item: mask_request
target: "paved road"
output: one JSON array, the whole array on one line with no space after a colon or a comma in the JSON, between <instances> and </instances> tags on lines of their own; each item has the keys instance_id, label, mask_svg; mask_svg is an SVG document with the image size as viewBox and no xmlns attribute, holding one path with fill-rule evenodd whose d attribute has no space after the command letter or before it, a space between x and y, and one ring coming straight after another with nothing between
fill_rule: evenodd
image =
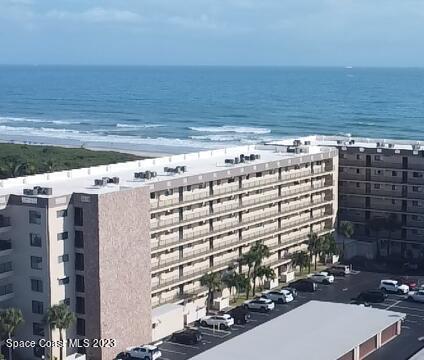
<instances>
[{"instance_id":1,"label":"paved road","mask_svg":"<svg viewBox=\"0 0 424 360\"><path fill-rule=\"evenodd\" d=\"M268 314L252 312L250 322L245 325L237 325L229 331L215 331L209 328L200 327L203 337L202 343L195 345L183 345L170 342L165 340L160 347L164 360L186 360L229 339L287 312L311 300L327 301L348 303L362 291L377 288L381 279L390 278L390 275L362 272L355 275L351 275L345 278L337 278L333 285L321 285L316 293L301 293L292 303L277 305L275 310ZM373 305L373 307L407 313L406 319L402 327L402 334L379 350L369 356L366 360L406 360L419 349L424 347L424 304L414 303L406 300L404 296L390 294L385 303ZM424 277L413 277L419 279L424 285Z\"/></svg>"}]
</instances>

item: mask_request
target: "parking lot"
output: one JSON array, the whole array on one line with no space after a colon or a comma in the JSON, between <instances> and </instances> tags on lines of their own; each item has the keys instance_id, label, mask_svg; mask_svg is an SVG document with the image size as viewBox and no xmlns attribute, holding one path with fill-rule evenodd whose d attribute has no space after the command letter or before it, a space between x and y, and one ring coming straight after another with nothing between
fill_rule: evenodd
<instances>
[{"instance_id":1,"label":"parking lot","mask_svg":"<svg viewBox=\"0 0 424 360\"><path fill-rule=\"evenodd\" d=\"M348 303L362 291L377 288L381 280L392 276L379 273L359 272L345 277L337 277L333 285L320 285L316 293L300 293L294 301L288 304L279 304L269 313L251 312L251 320L246 325L234 325L232 329L227 331L210 329L212 328L199 327L203 337L201 343L194 345L182 345L165 340L159 347L162 352L162 360L186 360L231 338L239 335L263 323L281 315L311 300L327 301ZM383 304L372 304L373 307L406 313L406 319L402 326L402 334L368 357L368 359L400 360L407 359L424 345L424 304L416 303L406 300L405 296L390 294ZM318 333L320 324L305 324L305 326L316 326ZM424 285L424 277L413 276L420 281ZM290 331L282 328L282 336L284 331ZM349 324L346 324L348 330Z\"/></svg>"}]
</instances>

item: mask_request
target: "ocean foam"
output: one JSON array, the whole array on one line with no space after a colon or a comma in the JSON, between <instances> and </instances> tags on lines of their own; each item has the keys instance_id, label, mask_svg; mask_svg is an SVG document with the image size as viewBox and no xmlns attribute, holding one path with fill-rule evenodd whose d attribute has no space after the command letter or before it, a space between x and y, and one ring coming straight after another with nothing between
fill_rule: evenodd
<instances>
[{"instance_id":1,"label":"ocean foam","mask_svg":"<svg viewBox=\"0 0 424 360\"><path fill-rule=\"evenodd\" d=\"M190 130L200 132L205 132L220 133L224 132L235 133L258 134L266 134L271 133L271 130L267 128L249 127L232 126L228 125L229 126L222 126L212 127L214 126L206 127L189 127Z\"/></svg>"},{"instance_id":2,"label":"ocean foam","mask_svg":"<svg viewBox=\"0 0 424 360\"><path fill-rule=\"evenodd\" d=\"M118 128L127 128L131 129L144 128L153 128L162 127L166 125L158 124L133 124L117 123L116 126Z\"/></svg>"},{"instance_id":3,"label":"ocean foam","mask_svg":"<svg viewBox=\"0 0 424 360\"><path fill-rule=\"evenodd\" d=\"M71 125L75 125L82 124L78 121L64 120L51 120L47 119L31 118L18 117L0 116L0 123L17 122L22 122L43 123L49 123L58 124Z\"/></svg>"}]
</instances>

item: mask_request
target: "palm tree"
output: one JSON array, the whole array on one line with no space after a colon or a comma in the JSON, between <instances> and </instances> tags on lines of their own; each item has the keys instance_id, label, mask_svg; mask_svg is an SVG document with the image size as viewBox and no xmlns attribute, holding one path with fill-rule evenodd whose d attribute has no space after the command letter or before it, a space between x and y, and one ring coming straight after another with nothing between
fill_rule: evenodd
<instances>
[{"instance_id":1,"label":"palm tree","mask_svg":"<svg viewBox=\"0 0 424 360\"><path fill-rule=\"evenodd\" d=\"M261 284L261 289L263 286L263 279L268 280L274 280L276 276L274 269L268 266L264 266L262 265L257 269L256 274L257 278L260 280ZM254 281L256 280L255 278Z\"/></svg>"},{"instance_id":2,"label":"palm tree","mask_svg":"<svg viewBox=\"0 0 424 360\"><path fill-rule=\"evenodd\" d=\"M21 310L16 308L8 308L0 313L0 328L3 336L8 339L11 340L13 337L17 328L24 322L23 316ZM12 360L12 347L8 347L8 360Z\"/></svg>"},{"instance_id":3,"label":"palm tree","mask_svg":"<svg viewBox=\"0 0 424 360\"><path fill-rule=\"evenodd\" d=\"M59 330L59 334L60 342L63 342L63 331L69 328L76 319L74 314L65 303L61 303L63 304L54 305L49 308L47 314L47 321L51 328L51 329L55 329L55 328ZM63 360L63 348L61 345L60 350L60 360Z\"/></svg>"},{"instance_id":4,"label":"palm tree","mask_svg":"<svg viewBox=\"0 0 424 360\"><path fill-rule=\"evenodd\" d=\"M229 271L222 275L222 281L229 290L230 292L230 298L233 294L233 289L236 288L237 288L237 276L238 274L234 271ZM235 295L233 298L233 301L235 301Z\"/></svg>"},{"instance_id":5,"label":"palm tree","mask_svg":"<svg viewBox=\"0 0 424 360\"><path fill-rule=\"evenodd\" d=\"M342 221L340 224L340 231L343 236L344 236L343 241L342 249L343 255L344 257L345 249L345 238L349 238L348 239L352 238L352 237L354 233L354 226L351 222L347 221Z\"/></svg>"},{"instance_id":6,"label":"palm tree","mask_svg":"<svg viewBox=\"0 0 424 360\"><path fill-rule=\"evenodd\" d=\"M240 261L242 265L248 265L247 278L249 282L246 287L246 298L249 298L250 288L250 281L253 280L253 288L252 291L254 296L256 292L256 284L255 280L257 277L257 272L258 268L262 265L263 260L267 257L269 257L270 253L269 248L261 242L256 242L249 250L247 253L243 254Z\"/></svg>"},{"instance_id":7,"label":"palm tree","mask_svg":"<svg viewBox=\"0 0 424 360\"><path fill-rule=\"evenodd\" d=\"M371 219L370 219L367 224L369 229L373 232L375 233L375 237L377 249L377 258L380 258L381 254L380 243L380 235L381 231L385 228L387 223L385 218L379 217L375 217Z\"/></svg>"},{"instance_id":8,"label":"palm tree","mask_svg":"<svg viewBox=\"0 0 424 360\"><path fill-rule=\"evenodd\" d=\"M312 232L308 235L308 248L310 256L311 261L313 256L314 256L314 269L317 270L317 259L319 252L320 254L321 239L316 233ZM308 268L309 273L310 271L310 263L309 261Z\"/></svg>"},{"instance_id":9,"label":"palm tree","mask_svg":"<svg viewBox=\"0 0 424 360\"><path fill-rule=\"evenodd\" d=\"M257 272L258 270L261 266L264 259L270 256L270 252L269 247L260 242L258 242L254 244L250 250L254 253L255 257L255 261L252 273L253 283L253 295L257 294L256 293L256 284Z\"/></svg>"},{"instance_id":10,"label":"palm tree","mask_svg":"<svg viewBox=\"0 0 424 360\"><path fill-rule=\"evenodd\" d=\"M302 273L304 268L310 264L310 259L308 253L304 251L300 251L293 253L291 258L294 265L295 266L299 266L300 270L300 273Z\"/></svg>"},{"instance_id":11,"label":"palm tree","mask_svg":"<svg viewBox=\"0 0 424 360\"><path fill-rule=\"evenodd\" d=\"M222 279L221 274L215 272L215 273L211 272L213 273L208 273L203 275L200 280L202 286L206 286L208 289L208 309L212 308L213 304L213 296L216 291L220 291L222 286Z\"/></svg>"},{"instance_id":12,"label":"palm tree","mask_svg":"<svg viewBox=\"0 0 424 360\"><path fill-rule=\"evenodd\" d=\"M322 237L320 249L321 253L321 256L325 259L330 256L337 255L339 252L335 238L333 233L328 233Z\"/></svg>"}]
</instances>

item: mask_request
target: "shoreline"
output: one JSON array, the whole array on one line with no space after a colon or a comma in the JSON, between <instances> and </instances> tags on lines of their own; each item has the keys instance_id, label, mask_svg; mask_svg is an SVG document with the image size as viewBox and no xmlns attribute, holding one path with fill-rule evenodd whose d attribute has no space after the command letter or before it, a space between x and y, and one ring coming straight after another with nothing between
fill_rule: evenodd
<instances>
[{"instance_id":1,"label":"shoreline","mask_svg":"<svg viewBox=\"0 0 424 360\"><path fill-rule=\"evenodd\" d=\"M21 144L39 146L54 146L66 148L82 148L95 151L110 151L130 154L148 158L161 157L199 151L204 150L205 149L179 146L157 146L122 143L114 143L99 141L85 141L85 142L72 139L59 139L47 137L35 136L31 135L27 136L0 134L0 143Z\"/></svg>"}]
</instances>

